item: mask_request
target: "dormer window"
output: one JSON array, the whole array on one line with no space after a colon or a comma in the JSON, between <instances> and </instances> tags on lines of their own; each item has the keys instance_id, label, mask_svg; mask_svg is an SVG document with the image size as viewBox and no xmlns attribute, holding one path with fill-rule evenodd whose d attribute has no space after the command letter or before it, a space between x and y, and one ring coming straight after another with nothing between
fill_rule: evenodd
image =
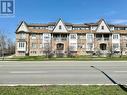
<instances>
[{"instance_id":1,"label":"dormer window","mask_svg":"<svg viewBox=\"0 0 127 95\"><path fill-rule=\"evenodd\" d=\"M104 30L104 26L101 26L101 29Z\"/></svg>"},{"instance_id":2,"label":"dormer window","mask_svg":"<svg viewBox=\"0 0 127 95\"><path fill-rule=\"evenodd\" d=\"M60 24L59 27L60 31L62 28L62 26Z\"/></svg>"}]
</instances>

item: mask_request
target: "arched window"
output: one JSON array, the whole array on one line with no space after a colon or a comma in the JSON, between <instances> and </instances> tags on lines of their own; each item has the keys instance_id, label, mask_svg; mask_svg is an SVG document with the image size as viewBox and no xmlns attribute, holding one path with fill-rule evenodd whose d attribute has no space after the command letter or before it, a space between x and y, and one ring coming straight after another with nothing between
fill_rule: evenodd
<instances>
[{"instance_id":1,"label":"arched window","mask_svg":"<svg viewBox=\"0 0 127 95\"><path fill-rule=\"evenodd\" d=\"M63 50L64 48L64 44L60 43L58 43L57 46L57 50Z\"/></svg>"}]
</instances>

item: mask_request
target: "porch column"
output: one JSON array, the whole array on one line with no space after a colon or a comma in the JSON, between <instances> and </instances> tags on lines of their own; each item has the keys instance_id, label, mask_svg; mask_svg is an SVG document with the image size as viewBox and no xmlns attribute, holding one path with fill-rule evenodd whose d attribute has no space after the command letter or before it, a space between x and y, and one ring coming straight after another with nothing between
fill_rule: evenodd
<instances>
[{"instance_id":1,"label":"porch column","mask_svg":"<svg viewBox=\"0 0 127 95\"><path fill-rule=\"evenodd\" d=\"M104 42L104 34L102 34L102 39Z\"/></svg>"}]
</instances>

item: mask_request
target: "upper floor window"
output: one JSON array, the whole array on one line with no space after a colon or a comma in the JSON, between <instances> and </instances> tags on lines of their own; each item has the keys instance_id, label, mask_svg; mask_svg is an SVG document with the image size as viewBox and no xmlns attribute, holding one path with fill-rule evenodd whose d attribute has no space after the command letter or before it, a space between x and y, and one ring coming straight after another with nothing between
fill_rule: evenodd
<instances>
[{"instance_id":1,"label":"upper floor window","mask_svg":"<svg viewBox=\"0 0 127 95\"><path fill-rule=\"evenodd\" d=\"M93 39L93 34L87 34L87 39L90 39L88 40Z\"/></svg>"},{"instance_id":2,"label":"upper floor window","mask_svg":"<svg viewBox=\"0 0 127 95\"><path fill-rule=\"evenodd\" d=\"M97 26L93 26L92 25L91 30L96 30L97 28Z\"/></svg>"},{"instance_id":3,"label":"upper floor window","mask_svg":"<svg viewBox=\"0 0 127 95\"><path fill-rule=\"evenodd\" d=\"M73 30L81 30L81 28L75 27L77 28L73 28Z\"/></svg>"},{"instance_id":4,"label":"upper floor window","mask_svg":"<svg viewBox=\"0 0 127 95\"><path fill-rule=\"evenodd\" d=\"M70 37L70 39L76 39L76 35L75 34L71 34Z\"/></svg>"},{"instance_id":5,"label":"upper floor window","mask_svg":"<svg viewBox=\"0 0 127 95\"><path fill-rule=\"evenodd\" d=\"M104 26L101 26L101 29L104 30Z\"/></svg>"},{"instance_id":6,"label":"upper floor window","mask_svg":"<svg viewBox=\"0 0 127 95\"><path fill-rule=\"evenodd\" d=\"M69 30L72 30L72 26L67 26L68 31Z\"/></svg>"},{"instance_id":7,"label":"upper floor window","mask_svg":"<svg viewBox=\"0 0 127 95\"><path fill-rule=\"evenodd\" d=\"M53 30L54 28L54 26L48 26L49 31L50 30Z\"/></svg>"},{"instance_id":8,"label":"upper floor window","mask_svg":"<svg viewBox=\"0 0 127 95\"><path fill-rule=\"evenodd\" d=\"M40 34L40 39L43 39L43 34Z\"/></svg>"},{"instance_id":9,"label":"upper floor window","mask_svg":"<svg viewBox=\"0 0 127 95\"><path fill-rule=\"evenodd\" d=\"M19 42L19 48L24 48L25 47L25 43L23 42Z\"/></svg>"},{"instance_id":10,"label":"upper floor window","mask_svg":"<svg viewBox=\"0 0 127 95\"><path fill-rule=\"evenodd\" d=\"M79 39L85 39L85 35L83 34L80 35L79 33L78 38Z\"/></svg>"},{"instance_id":11,"label":"upper floor window","mask_svg":"<svg viewBox=\"0 0 127 95\"><path fill-rule=\"evenodd\" d=\"M114 30L114 27L110 27L110 30Z\"/></svg>"},{"instance_id":12,"label":"upper floor window","mask_svg":"<svg viewBox=\"0 0 127 95\"><path fill-rule=\"evenodd\" d=\"M51 38L48 36L44 36L44 38L45 40Z\"/></svg>"},{"instance_id":13,"label":"upper floor window","mask_svg":"<svg viewBox=\"0 0 127 95\"><path fill-rule=\"evenodd\" d=\"M46 33L42 35L44 36L43 37L45 41L47 41L51 40L51 34Z\"/></svg>"},{"instance_id":14,"label":"upper floor window","mask_svg":"<svg viewBox=\"0 0 127 95\"><path fill-rule=\"evenodd\" d=\"M62 26L60 24L59 27L60 31L62 28Z\"/></svg>"},{"instance_id":15,"label":"upper floor window","mask_svg":"<svg viewBox=\"0 0 127 95\"><path fill-rule=\"evenodd\" d=\"M19 36L20 39L25 39L26 38L26 34L24 33L20 33Z\"/></svg>"},{"instance_id":16,"label":"upper floor window","mask_svg":"<svg viewBox=\"0 0 127 95\"><path fill-rule=\"evenodd\" d=\"M36 34L31 34L32 38L32 39L36 39Z\"/></svg>"},{"instance_id":17,"label":"upper floor window","mask_svg":"<svg viewBox=\"0 0 127 95\"><path fill-rule=\"evenodd\" d=\"M119 40L119 34L113 34L113 39L117 40L118 38Z\"/></svg>"}]
</instances>

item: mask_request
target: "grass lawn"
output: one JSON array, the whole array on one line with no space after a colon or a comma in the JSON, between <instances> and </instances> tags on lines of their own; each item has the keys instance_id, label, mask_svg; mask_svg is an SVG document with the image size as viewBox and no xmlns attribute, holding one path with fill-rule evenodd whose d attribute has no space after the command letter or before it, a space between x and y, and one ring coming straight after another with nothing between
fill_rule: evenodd
<instances>
[{"instance_id":1,"label":"grass lawn","mask_svg":"<svg viewBox=\"0 0 127 95\"><path fill-rule=\"evenodd\" d=\"M57 57L47 58L44 56L26 56L22 57L15 57L8 59L4 59L8 61L10 60L17 61L127 61L127 56L119 57L98 57L84 56L69 57Z\"/></svg>"},{"instance_id":2,"label":"grass lawn","mask_svg":"<svg viewBox=\"0 0 127 95\"><path fill-rule=\"evenodd\" d=\"M0 95L127 95L127 92L123 91L120 87L119 89L119 86L96 86L90 85L92 86L46 86L30 87L23 86L11 87L0 87Z\"/></svg>"}]
</instances>

